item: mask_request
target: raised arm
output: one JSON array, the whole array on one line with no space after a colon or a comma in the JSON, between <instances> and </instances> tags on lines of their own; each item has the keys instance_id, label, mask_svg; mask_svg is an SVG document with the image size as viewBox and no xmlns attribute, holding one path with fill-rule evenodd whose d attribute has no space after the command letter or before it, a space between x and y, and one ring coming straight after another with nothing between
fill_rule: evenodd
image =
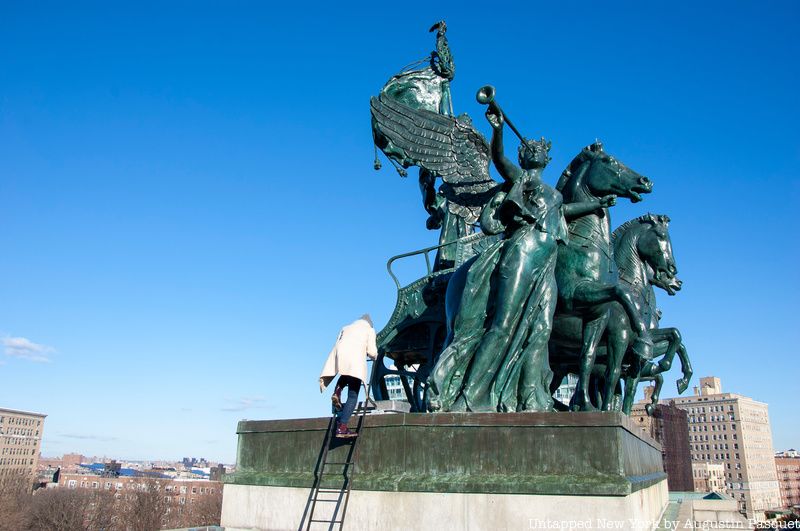
<instances>
[{"instance_id":1,"label":"raised arm","mask_svg":"<svg viewBox=\"0 0 800 531\"><path fill-rule=\"evenodd\" d=\"M486 117L490 124L493 130L491 142L491 147L492 159L496 168L505 181L518 181L522 174L522 170L518 167L509 159L505 156L503 144L503 132L504 120L502 114L496 112L490 107L486 113Z\"/></svg>"},{"instance_id":2,"label":"raised arm","mask_svg":"<svg viewBox=\"0 0 800 531\"><path fill-rule=\"evenodd\" d=\"M574 219L581 217L585 215L594 213L604 208L607 208L616 204L616 195L608 195L597 200L564 204L562 210L565 218L568 222Z\"/></svg>"}]
</instances>

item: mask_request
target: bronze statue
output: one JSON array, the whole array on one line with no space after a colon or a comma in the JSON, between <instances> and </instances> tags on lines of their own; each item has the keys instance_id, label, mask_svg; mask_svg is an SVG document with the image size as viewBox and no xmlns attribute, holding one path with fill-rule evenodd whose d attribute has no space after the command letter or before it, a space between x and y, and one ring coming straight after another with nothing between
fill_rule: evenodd
<instances>
[{"instance_id":1,"label":"bronze statue","mask_svg":"<svg viewBox=\"0 0 800 531\"><path fill-rule=\"evenodd\" d=\"M488 146L477 145L484 139L472 129L469 117L464 115L454 120L450 86L455 74L455 66L446 37L446 24L442 20L429 30L436 31L436 49L426 58L405 68L386 83L378 97L371 99L373 134L376 146L384 152L396 167L401 176L407 176L406 167L419 166L419 185L425 209L429 215L425 226L431 230L440 230L440 246L435 263L435 271L454 266L455 245L450 245L460 238L473 234L489 189L496 184L483 169L488 156ZM424 135L411 138L400 132L414 130L415 111L426 111L421 126L429 137L427 142ZM442 185L436 190L436 178L442 178ZM431 117L434 112L443 119L437 120ZM414 68L424 62L429 64L422 68ZM442 149L440 142L450 144ZM375 168L380 169L380 163L376 162ZM457 158L447 157L455 153Z\"/></svg>"},{"instance_id":2,"label":"bronze statue","mask_svg":"<svg viewBox=\"0 0 800 531\"><path fill-rule=\"evenodd\" d=\"M638 219L642 222L623 225L612 239L610 209L621 196L636 202L652 190L652 182L607 153L599 141L586 147L574 158L553 189L540 178L549 158L550 142L524 139L496 102L494 87L484 86L478 93L478 102L487 105L486 117L493 131L490 145L474 127L468 115L453 116L449 85L455 69L445 35L446 25L441 21L430 30L437 30L437 47L425 69L405 71L391 79L370 103L375 144L403 173L409 166L418 166L428 228L442 228L438 245L392 258L387 266L398 287L398 304L387 326L378 334L379 352L398 367L391 371L381 362L373 373L373 388L378 398L387 391L383 379L386 374L399 374L413 411L546 411L554 409L629 411L639 381L655 381L658 391L676 353L684 369L677 388L683 393L691 376L691 367L677 329L659 329L653 285L672 294L680 288L664 216ZM406 287L401 286L392 272L394 261L424 255L429 273ZM566 373L578 374L578 390L569 405L554 403L551 394ZM517 167L503 151L503 129L506 124L521 140ZM499 184L490 177L490 159L503 180ZM433 268L427 254L437 253ZM443 185L435 191L438 177Z\"/></svg>"}]
</instances>

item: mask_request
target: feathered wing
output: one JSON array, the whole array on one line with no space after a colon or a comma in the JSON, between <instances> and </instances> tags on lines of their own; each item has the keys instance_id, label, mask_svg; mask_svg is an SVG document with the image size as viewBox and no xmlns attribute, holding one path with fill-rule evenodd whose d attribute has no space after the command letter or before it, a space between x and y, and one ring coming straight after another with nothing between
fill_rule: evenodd
<instances>
[{"instance_id":1,"label":"feathered wing","mask_svg":"<svg viewBox=\"0 0 800 531\"><path fill-rule=\"evenodd\" d=\"M404 167L417 166L427 170L444 181L441 190L448 200L450 212L466 219L468 223L475 223L480 216L481 210L491 197L497 184L489 175L490 147L484 137L472 127L471 119L465 115L457 118L422 109L414 109L382 94L370 100L373 132L376 145L389 157Z\"/></svg>"}]
</instances>

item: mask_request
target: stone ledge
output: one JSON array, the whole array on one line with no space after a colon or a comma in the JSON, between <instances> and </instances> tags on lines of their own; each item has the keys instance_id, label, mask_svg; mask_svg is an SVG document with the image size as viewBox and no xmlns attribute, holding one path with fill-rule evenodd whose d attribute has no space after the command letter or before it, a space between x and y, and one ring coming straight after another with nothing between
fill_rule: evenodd
<instances>
[{"instance_id":1,"label":"stone ledge","mask_svg":"<svg viewBox=\"0 0 800 531\"><path fill-rule=\"evenodd\" d=\"M538 412L536 413L413 413L367 416L365 420L365 426L371 427L424 426L480 427L485 426L526 427L539 426L592 428L593 427L619 427L629 432L648 444L661 451L661 444L641 430L629 417L619 412ZM326 430L331 417L317 417L315 418L264 420L241 420L237 426L237 434ZM349 425L355 426L355 417Z\"/></svg>"},{"instance_id":2,"label":"stone ledge","mask_svg":"<svg viewBox=\"0 0 800 531\"><path fill-rule=\"evenodd\" d=\"M478 414L406 414L378 415L365 419L353 476L353 489L383 492L433 492L571 495L626 496L660 481L665 477L662 467L660 446L633 426L628 418L616 413ZM239 422L238 472L225 478L228 484L305 488L312 486L330 418ZM328 461L349 461L350 443L335 438L328 453ZM335 488L342 480L340 465L325 479L324 484Z\"/></svg>"},{"instance_id":3,"label":"stone ledge","mask_svg":"<svg viewBox=\"0 0 800 531\"><path fill-rule=\"evenodd\" d=\"M545 475L476 475L438 474L353 474L352 490L403 492L430 492L513 494L543 494L615 496L626 496L666 479L666 474L664 472L628 478L610 475L581 476ZM225 477L226 484L311 488L314 481L313 473L299 473L267 474L243 471ZM344 484L341 477L334 476L321 482L322 488L338 489Z\"/></svg>"}]
</instances>

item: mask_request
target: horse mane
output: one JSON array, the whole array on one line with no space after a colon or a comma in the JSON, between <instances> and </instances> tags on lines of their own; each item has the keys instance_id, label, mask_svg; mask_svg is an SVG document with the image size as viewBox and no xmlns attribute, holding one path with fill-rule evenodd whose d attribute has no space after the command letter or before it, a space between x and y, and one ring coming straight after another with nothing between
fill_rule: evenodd
<instances>
[{"instance_id":1,"label":"horse mane","mask_svg":"<svg viewBox=\"0 0 800 531\"><path fill-rule=\"evenodd\" d=\"M567 184L574 175L580 166L586 161L585 147L579 154L575 156L562 173L556 185L556 190L562 192Z\"/></svg>"},{"instance_id":2,"label":"horse mane","mask_svg":"<svg viewBox=\"0 0 800 531\"><path fill-rule=\"evenodd\" d=\"M575 187L581 182L587 169L586 164L598 153L603 152L603 147L601 141L598 141L583 148L573 159L562 173L556 185L556 189L564 195L570 195L575 192ZM570 190L566 190L569 184L573 184Z\"/></svg>"},{"instance_id":3,"label":"horse mane","mask_svg":"<svg viewBox=\"0 0 800 531\"><path fill-rule=\"evenodd\" d=\"M649 213L627 221L622 224L614 230L611 236L611 243L613 244L617 238L622 236L626 231L636 224L647 223L667 223L670 221L668 216L664 215L657 215L650 213Z\"/></svg>"}]
</instances>

